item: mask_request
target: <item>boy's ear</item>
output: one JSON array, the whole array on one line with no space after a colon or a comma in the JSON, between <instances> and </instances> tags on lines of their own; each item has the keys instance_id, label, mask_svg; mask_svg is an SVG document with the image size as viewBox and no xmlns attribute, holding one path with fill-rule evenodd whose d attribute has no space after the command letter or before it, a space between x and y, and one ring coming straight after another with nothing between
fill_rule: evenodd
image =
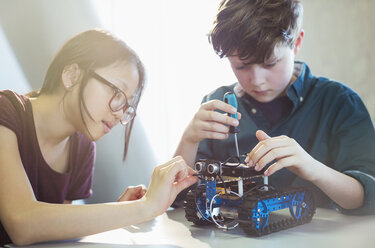
<instances>
[{"instance_id":1,"label":"boy's ear","mask_svg":"<svg viewBox=\"0 0 375 248\"><path fill-rule=\"evenodd\" d=\"M64 67L62 74L62 81L63 85L66 90L70 91L72 87L78 80L80 76L81 72L79 66L76 64L72 64Z\"/></svg>"},{"instance_id":2,"label":"boy's ear","mask_svg":"<svg viewBox=\"0 0 375 248\"><path fill-rule=\"evenodd\" d=\"M297 55L302 46L304 34L304 30L302 28L296 40L294 47L294 55Z\"/></svg>"}]
</instances>

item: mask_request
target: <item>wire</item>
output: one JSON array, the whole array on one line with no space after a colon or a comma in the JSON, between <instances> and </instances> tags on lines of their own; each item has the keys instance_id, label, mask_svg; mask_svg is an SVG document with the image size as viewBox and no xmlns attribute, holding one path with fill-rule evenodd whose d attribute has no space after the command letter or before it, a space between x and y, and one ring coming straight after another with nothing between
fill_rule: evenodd
<instances>
[{"instance_id":1,"label":"wire","mask_svg":"<svg viewBox=\"0 0 375 248\"><path fill-rule=\"evenodd\" d=\"M220 228L227 229L225 230L233 229L238 226L238 222L234 225L229 227L226 225L221 225L218 221L217 219L216 221L212 212L213 203L216 197L223 194L222 192L218 193L211 199L209 209L208 206L208 202L206 198L205 201L205 207L206 207L205 211L209 210L208 211L209 217L208 216L207 218L205 214L203 214L197 202L197 193L199 189L204 184L199 184L201 185L198 185L195 191L194 198L196 206L198 211L202 217L203 220L206 220L212 223L213 222L214 223ZM241 199L248 195L254 190L259 190L263 187L268 187L274 190L275 188L269 185L263 184L255 186L249 190L247 191L241 196L237 193L226 188L226 184L219 172L217 176L223 184L225 194L226 198L229 194L233 194L237 196ZM244 157L248 156L245 153L244 155L236 156L231 156L222 163L220 163L220 166L228 167L232 167L233 168L237 167L241 164L241 160L240 157ZM232 160L233 159L237 160L238 163L234 165L229 165L228 162ZM201 180L206 181L200 174L196 173L192 175L197 177ZM227 223L229 224L236 221L234 221ZM220 222L224 222L223 218ZM208 218L211 217L212 221Z\"/></svg>"},{"instance_id":2,"label":"wire","mask_svg":"<svg viewBox=\"0 0 375 248\"><path fill-rule=\"evenodd\" d=\"M229 167L238 167L241 163L241 158L246 158L247 154L242 154L238 156L237 155L233 155L228 158L222 163L221 164L222 166ZM233 159L235 159L237 162L237 164L233 165L226 164L232 160Z\"/></svg>"},{"instance_id":3,"label":"wire","mask_svg":"<svg viewBox=\"0 0 375 248\"><path fill-rule=\"evenodd\" d=\"M205 179L200 175L196 173L191 176L194 176L198 177L198 179L203 180Z\"/></svg>"},{"instance_id":4,"label":"wire","mask_svg":"<svg viewBox=\"0 0 375 248\"><path fill-rule=\"evenodd\" d=\"M201 211L197 202L197 192L199 188L199 186L200 186L202 185L198 185L195 191L195 193L194 198L197 209L201 215L202 217L202 219L206 220L212 223L213 222L208 219L210 218L205 217L205 216ZM207 208L207 201L206 203L206 210Z\"/></svg>"},{"instance_id":5,"label":"wire","mask_svg":"<svg viewBox=\"0 0 375 248\"><path fill-rule=\"evenodd\" d=\"M222 175L218 175L219 179L222 181L225 193L226 195L227 193L226 186L225 182L221 176Z\"/></svg>"},{"instance_id":6,"label":"wire","mask_svg":"<svg viewBox=\"0 0 375 248\"><path fill-rule=\"evenodd\" d=\"M241 163L241 161L239 157L235 155L231 156L228 158L222 163L221 164L222 166L229 167L238 167ZM228 165L227 163L233 159L236 159L237 160L237 164L233 165Z\"/></svg>"},{"instance_id":7,"label":"wire","mask_svg":"<svg viewBox=\"0 0 375 248\"><path fill-rule=\"evenodd\" d=\"M223 229L229 230L233 229L237 227L239 223L238 222L234 225L229 227L226 225L222 225L217 222L214 218L213 214L212 213L212 208L214 200L217 196L221 195L223 193L219 193L215 195L211 200L210 204L209 213L211 217L211 218L216 225L220 228L224 228ZM236 196L241 197L240 195L235 192L229 190L228 192L231 194L238 195ZM230 223L232 223L231 221Z\"/></svg>"}]
</instances>

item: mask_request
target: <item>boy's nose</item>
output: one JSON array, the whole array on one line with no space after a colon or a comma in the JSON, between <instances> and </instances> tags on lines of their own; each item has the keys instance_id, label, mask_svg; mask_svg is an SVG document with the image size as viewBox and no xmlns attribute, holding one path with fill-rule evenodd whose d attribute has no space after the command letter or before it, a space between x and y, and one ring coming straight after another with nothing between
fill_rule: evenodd
<instances>
[{"instance_id":1,"label":"boy's nose","mask_svg":"<svg viewBox=\"0 0 375 248\"><path fill-rule=\"evenodd\" d=\"M258 65L253 65L250 70L249 73L250 73L249 78L251 84L255 86L258 86L264 83L265 81L264 69Z\"/></svg>"}]
</instances>

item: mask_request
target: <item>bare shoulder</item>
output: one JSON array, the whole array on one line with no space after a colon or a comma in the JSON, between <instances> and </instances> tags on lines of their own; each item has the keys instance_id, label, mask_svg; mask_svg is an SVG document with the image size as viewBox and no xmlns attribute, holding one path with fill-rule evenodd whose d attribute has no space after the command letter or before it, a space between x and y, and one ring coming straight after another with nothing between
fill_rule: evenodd
<instances>
[{"instance_id":1,"label":"bare shoulder","mask_svg":"<svg viewBox=\"0 0 375 248\"><path fill-rule=\"evenodd\" d=\"M11 211L20 207L27 200L34 200L34 195L25 171L23 167L19 152L16 134L11 130L6 127L0 125L0 199L0 217L3 221L3 215L8 215Z\"/></svg>"}]
</instances>

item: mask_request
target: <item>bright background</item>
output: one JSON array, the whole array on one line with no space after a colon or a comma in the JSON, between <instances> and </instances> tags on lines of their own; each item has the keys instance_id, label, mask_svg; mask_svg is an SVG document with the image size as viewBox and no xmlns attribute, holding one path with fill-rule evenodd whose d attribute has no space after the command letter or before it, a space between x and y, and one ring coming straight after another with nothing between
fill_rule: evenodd
<instances>
[{"instance_id":1,"label":"bright background","mask_svg":"<svg viewBox=\"0 0 375 248\"><path fill-rule=\"evenodd\" d=\"M97 159L95 173L94 194L89 202L115 201L128 185L148 184L153 167L171 158L184 129L199 107L202 97L219 86L233 83L235 79L227 61L219 59L208 42L207 35L211 27L220 0L27 0L0 0L0 89L12 89L22 93L41 87L48 66L57 50L71 37L85 30L98 27L108 29L126 42L138 53L145 65L148 77L146 89L140 103L130 142L129 154L126 161L122 162L123 138L123 128L119 125L110 133L97 142ZM305 35L303 47L297 59L307 62L314 74L329 77L345 83L359 93L374 119L375 113L375 98L373 97L375 88L375 16L372 12L375 8L375 0L302 0L305 9L304 24Z\"/></svg>"},{"instance_id":2,"label":"bright background","mask_svg":"<svg viewBox=\"0 0 375 248\"><path fill-rule=\"evenodd\" d=\"M146 66L148 80L144 96L139 107L139 117L159 162L165 161L172 156L185 127L198 109L203 96L220 85L233 83L235 78L226 60L220 60L209 44L207 35L210 30L218 5L218 1L207 1L197 0L187 1L155 0L151 1L145 0L134 1L130 0L95 0L95 5L98 15L104 27L112 31L129 44L139 55Z\"/></svg>"}]
</instances>

